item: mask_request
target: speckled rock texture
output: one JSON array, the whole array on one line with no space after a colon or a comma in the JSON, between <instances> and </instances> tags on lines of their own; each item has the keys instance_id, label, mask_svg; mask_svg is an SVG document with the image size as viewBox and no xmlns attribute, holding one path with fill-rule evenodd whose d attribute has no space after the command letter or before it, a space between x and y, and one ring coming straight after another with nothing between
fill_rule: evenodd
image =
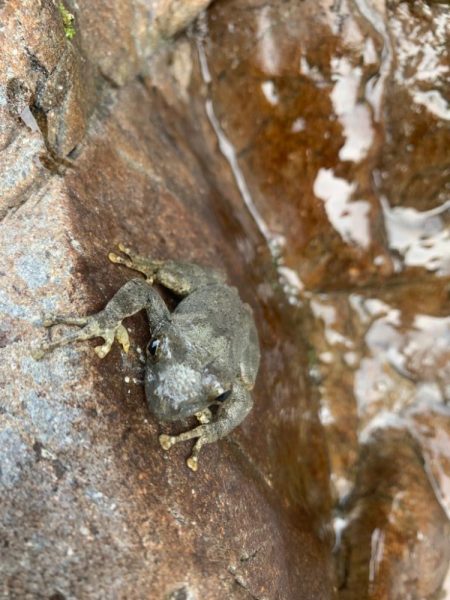
<instances>
[{"instance_id":1,"label":"speckled rock texture","mask_svg":"<svg viewBox=\"0 0 450 600\"><path fill-rule=\"evenodd\" d=\"M0 523L0 597L25 599L302 600L435 600L449 594L450 305L448 47L450 7L442 1L328 0L216 0L204 13L208 0L145 0L80 2L49 0L0 0ZM117 345L103 361L93 353L94 342L59 349L38 363L30 356L33 345L64 330L44 331L42 315L49 312L83 314L98 312L131 274L125 268L109 263L107 255L119 241L153 257L191 260L221 268L254 310L263 354L252 413L228 438L204 448L196 475L184 466L191 445L179 444L166 455L158 445L158 434L185 430L187 422L162 427L149 413L144 399L142 353L149 336L143 314L127 321L133 348L125 355Z\"/></svg>"},{"instance_id":2,"label":"speckled rock texture","mask_svg":"<svg viewBox=\"0 0 450 600\"><path fill-rule=\"evenodd\" d=\"M274 279L272 260L262 237L245 211L238 212L239 194L217 150L211 164L205 164L198 125L176 115L178 105L189 115L188 85L195 60L186 37L176 43L170 68L161 61L148 62L158 47L186 25L208 2L125 2L64 3L74 18L75 35L68 40L59 4L50 0L17 2L0 2L0 50L3 65L0 70L0 241L0 598L106 599L117 598L188 600L330 598L332 586L331 539L322 531L330 506L322 431L304 373L304 348L285 298L267 282ZM177 428L162 428L148 412L143 393L141 352L149 337L144 316L138 315L127 323L134 346L127 356L116 346L103 361L94 355L91 342L58 350L37 363L30 355L33 345L50 335L41 325L44 313L91 313L100 309L131 273L108 262L107 254L120 240L151 256L193 260L225 269L246 300L254 307L264 351L253 414L228 439L204 448L196 475L184 466L189 447L183 443L166 455L158 445L157 434ZM309 409L311 420L301 431L293 423ZM304 459L313 441L318 451ZM163 89L165 78L174 85Z\"/></svg>"}]
</instances>

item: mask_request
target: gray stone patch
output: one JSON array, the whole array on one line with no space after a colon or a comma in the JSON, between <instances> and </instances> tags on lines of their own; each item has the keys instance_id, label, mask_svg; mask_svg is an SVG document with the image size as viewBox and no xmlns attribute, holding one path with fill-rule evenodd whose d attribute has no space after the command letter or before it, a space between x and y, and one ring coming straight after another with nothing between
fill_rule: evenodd
<instances>
[{"instance_id":1,"label":"gray stone patch","mask_svg":"<svg viewBox=\"0 0 450 600\"><path fill-rule=\"evenodd\" d=\"M52 360L47 359L39 360L35 360L31 355L27 356L23 356L20 360L20 369L23 374L31 377L36 384L45 386L51 381L53 389L58 389L67 384L68 380L72 379L75 380L82 377L82 369L78 366L79 356L78 352L72 348L65 348L58 352L57 356Z\"/></svg>"},{"instance_id":2,"label":"gray stone patch","mask_svg":"<svg viewBox=\"0 0 450 600\"><path fill-rule=\"evenodd\" d=\"M0 431L0 483L4 486L9 488L14 486L21 476L24 465L32 460L33 454L31 450L24 442L19 434L10 427L7 427Z\"/></svg>"},{"instance_id":3,"label":"gray stone patch","mask_svg":"<svg viewBox=\"0 0 450 600\"><path fill-rule=\"evenodd\" d=\"M24 306L20 306L15 302L11 299L5 291L0 289L0 314L2 313L10 317L14 317L24 319L31 320L33 314L29 307Z\"/></svg>"},{"instance_id":4,"label":"gray stone patch","mask_svg":"<svg viewBox=\"0 0 450 600\"><path fill-rule=\"evenodd\" d=\"M22 256L15 261L16 272L26 283L31 289L35 290L47 284L50 278L50 265L48 260L44 254L36 255L35 253Z\"/></svg>"},{"instance_id":5,"label":"gray stone patch","mask_svg":"<svg viewBox=\"0 0 450 600\"><path fill-rule=\"evenodd\" d=\"M108 496L97 490L93 488L87 488L85 492L85 496L91 500L97 506L100 513L107 517L117 516L117 506L115 502Z\"/></svg>"},{"instance_id":6,"label":"gray stone patch","mask_svg":"<svg viewBox=\"0 0 450 600\"><path fill-rule=\"evenodd\" d=\"M27 412L33 425L39 433L39 438L42 443L48 444L54 448L69 446L74 443L79 443L84 436L73 429L74 423L82 419L84 415L80 409L66 406L63 399L53 402L45 398L41 397L34 391L30 391L27 395L25 400Z\"/></svg>"},{"instance_id":7,"label":"gray stone patch","mask_svg":"<svg viewBox=\"0 0 450 600\"><path fill-rule=\"evenodd\" d=\"M42 321L44 315L49 314L56 313L61 302L61 295L46 295L46 297L40 299L40 314L36 314L32 322L42 328Z\"/></svg>"},{"instance_id":8,"label":"gray stone patch","mask_svg":"<svg viewBox=\"0 0 450 600\"><path fill-rule=\"evenodd\" d=\"M0 188L0 192L5 195L9 193L19 185L32 178L32 174L37 168L33 160L35 156L45 148L42 137L35 134L31 135L27 132L21 132L8 148L8 155L5 157ZM20 160L16 160L19 155Z\"/></svg>"}]
</instances>

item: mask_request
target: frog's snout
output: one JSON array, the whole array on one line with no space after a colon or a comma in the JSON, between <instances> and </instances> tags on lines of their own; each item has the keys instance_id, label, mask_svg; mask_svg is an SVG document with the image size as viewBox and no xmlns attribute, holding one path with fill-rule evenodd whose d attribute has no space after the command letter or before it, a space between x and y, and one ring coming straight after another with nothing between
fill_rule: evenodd
<instances>
[{"instance_id":1,"label":"frog's snout","mask_svg":"<svg viewBox=\"0 0 450 600\"><path fill-rule=\"evenodd\" d=\"M196 370L184 365L168 365L159 369L154 367L146 372L146 394L150 408L159 421L175 421L193 415L204 406L201 376Z\"/></svg>"}]
</instances>

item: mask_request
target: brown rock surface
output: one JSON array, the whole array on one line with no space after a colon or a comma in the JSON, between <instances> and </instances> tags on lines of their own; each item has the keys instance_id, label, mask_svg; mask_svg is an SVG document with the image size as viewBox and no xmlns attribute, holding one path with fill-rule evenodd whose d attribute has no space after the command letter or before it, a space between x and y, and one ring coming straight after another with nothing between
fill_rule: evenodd
<instances>
[{"instance_id":1,"label":"brown rock surface","mask_svg":"<svg viewBox=\"0 0 450 600\"><path fill-rule=\"evenodd\" d=\"M374 599L417 600L434 596L445 576L450 555L449 539L450 525L447 517L435 494L423 465L420 447L410 434L402 429L391 428L377 431L361 451L361 460L358 466L355 490L348 502L349 523L344 533L343 552L345 569L339 595L346 600L361 598L361 590L367 590L367 596Z\"/></svg>"},{"instance_id":2,"label":"brown rock surface","mask_svg":"<svg viewBox=\"0 0 450 600\"><path fill-rule=\"evenodd\" d=\"M448 111L446 107L448 4L439 2L366 2L218 0L186 33L170 41L209 2L203 1L113 2L65 3L74 18L75 36L68 40L57 1L0 2L0 152L0 388L0 596L16 598L309 599L332 598L334 586L343 598L435 598L442 587L449 561L448 524L449 362ZM198 474L186 470L187 443L164 455L156 441L161 430L144 405L140 352L149 337L141 314L128 323L134 346L128 356L116 348L101 362L88 344L56 351L39 364L30 357L31 345L44 337L42 313L85 313L98 311L131 274L107 261L107 253L120 240L150 255L193 260L223 268L255 311L262 344L262 362L252 414L227 439L204 448ZM331 566L332 526L337 570L334 585Z\"/></svg>"},{"instance_id":3,"label":"brown rock surface","mask_svg":"<svg viewBox=\"0 0 450 600\"><path fill-rule=\"evenodd\" d=\"M213 177L196 153L192 131L175 118L161 92L135 78L138 60L121 49L127 38L122 29L114 32L114 41L109 48L99 33L95 53L84 40L102 12L76 11L74 44L65 39L56 4L49 2L19 6L13 2L0 5L10 24L15 9L24 29L23 39L34 39L32 60L12 27L2 32L1 46L11 52L8 70L2 70L2 181L11 195L2 197L0 324L1 375L0 437L2 449L0 479L0 594L5 597L22 598L330 598L331 568L328 544L319 539L316 527L329 509L326 464L320 426L305 384L303 353L293 316L281 295L268 284L273 275L270 256L253 224L233 210L239 195L234 188L232 201L221 191L221 173ZM44 312L85 313L100 309L130 274L107 262L107 252L119 241L126 241L142 252L157 256L190 259L228 269L230 279L255 308L264 354L253 414L228 440L204 448L199 473L190 473L183 462L189 450L185 444L165 455L156 441L161 428L145 408L138 344L142 349L148 337L142 315L129 322L134 348L128 357L115 348L103 362L96 358L89 344L65 348L36 363L29 351L44 335L41 317ZM123 27L130 26L127 7L111 6L111 13ZM299 416L310 409L310 423L299 428ZM118 53L117 72L109 59L108 52ZM312 442L318 450L304 461ZM224 189L230 184L228 172L224 173ZM309 502L319 499L323 505L310 507ZM307 486L315 472L316 482Z\"/></svg>"},{"instance_id":4,"label":"brown rock surface","mask_svg":"<svg viewBox=\"0 0 450 600\"><path fill-rule=\"evenodd\" d=\"M111 87L120 86L136 77L148 64L148 59L162 41L185 27L208 4L210 0L192 0L181 3L177 0L167 0L155 2L152 10L142 2L96 2L95 9L83 3L76 6L50 0L26 0L22 2L13 0L0 5L2 24L0 33L2 101L0 105L2 122L1 147L24 158L27 168L15 169L5 162L7 188L3 189L0 214L15 206L30 178L37 183L46 177L40 166L51 166L53 171L64 164L64 160L84 138L90 116L108 103ZM64 11L73 17L74 34L67 35L63 19ZM27 165L33 163L33 170Z\"/></svg>"},{"instance_id":5,"label":"brown rock surface","mask_svg":"<svg viewBox=\"0 0 450 600\"><path fill-rule=\"evenodd\" d=\"M448 104L450 9L446 2L296 2L262 3L240 0L215 3L194 32L201 74L194 68L190 90L200 128L205 109L249 211L272 250L280 284L292 305L299 307L302 335L307 338L309 373L314 384L309 393L318 395L320 419L326 431L335 508L336 556L344 561L344 577L336 580L346 598L413 596L415 588L425 599L439 594L448 566L448 448L449 348L449 196L448 149L450 139ZM366 542L378 527L367 508L387 518L388 510L377 491L404 471L405 475L397 491L406 497L398 529L408 523L408 535L398 536L394 527L379 550L383 557L374 556ZM384 456L384 444L393 469L383 472L383 461L367 467L366 453ZM203 134L210 151L206 162L212 162L217 142L204 127ZM384 567L368 582L371 561L381 558ZM350 513L347 495L364 500ZM307 411L298 415L302 427L311 414ZM410 445L424 456L417 464ZM343 529L347 551L338 543ZM167 76L160 89L171 90ZM423 560L423 568L414 569L417 560ZM448 577L443 593L449 593Z\"/></svg>"}]
</instances>

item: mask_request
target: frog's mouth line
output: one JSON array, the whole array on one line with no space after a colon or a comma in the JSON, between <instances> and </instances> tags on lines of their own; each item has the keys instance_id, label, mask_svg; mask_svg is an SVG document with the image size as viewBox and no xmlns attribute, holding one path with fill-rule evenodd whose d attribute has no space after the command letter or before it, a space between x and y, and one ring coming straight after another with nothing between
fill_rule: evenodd
<instances>
[{"instance_id":1,"label":"frog's mouth line","mask_svg":"<svg viewBox=\"0 0 450 600\"><path fill-rule=\"evenodd\" d=\"M192 402L192 400L181 401L178 406L174 406L173 401L169 398L164 398L154 393L150 395L150 400L148 404L151 411L159 420L167 422L177 421L192 416L197 412L199 412L207 406L204 401Z\"/></svg>"}]
</instances>

